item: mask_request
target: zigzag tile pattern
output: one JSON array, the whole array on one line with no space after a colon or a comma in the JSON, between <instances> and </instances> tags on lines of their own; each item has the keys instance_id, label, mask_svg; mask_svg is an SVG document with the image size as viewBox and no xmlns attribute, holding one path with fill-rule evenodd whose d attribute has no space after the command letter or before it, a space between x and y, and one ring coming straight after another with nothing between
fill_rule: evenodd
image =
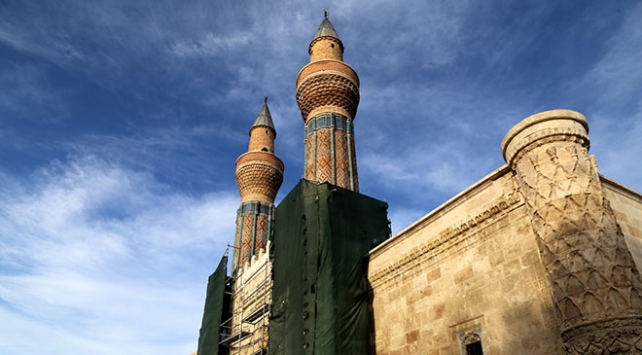
<instances>
[{"instance_id":1,"label":"zigzag tile pattern","mask_svg":"<svg viewBox=\"0 0 642 355\"><path fill-rule=\"evenodd\" d=\"M306 166L304 168L305 179L321 183L326 182L358 192L358 186L357 169L355 156L354 141L351 135L342 130L338 130L333 127L328 128L317 129L308 136L305 141Z\"/></svg>"},{"instance_id":2,"label":"zigzag tile pattern","mask_svg":"<svg viewBox=\"0 0 642 355\"><path fill-rule=\"evenodd\" d=\"M252 241L254 233L254 216L251 214L245 214L240 216L242 227L241 235L240 254L239 266L241 267L250 261L251 256L252 252Z\"/></svg>"}]
</instances>

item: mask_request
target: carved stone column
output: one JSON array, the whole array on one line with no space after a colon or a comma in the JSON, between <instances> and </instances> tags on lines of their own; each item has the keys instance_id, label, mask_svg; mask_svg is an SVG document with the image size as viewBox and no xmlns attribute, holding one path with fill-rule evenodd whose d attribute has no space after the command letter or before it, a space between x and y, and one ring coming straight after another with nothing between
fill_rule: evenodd
<instances>
[{"instance_id":1,"label":"carved stone column","mask_svg":"<svg viewBox=\"0 0 642 355\"><path fill-rule=\"evenodd\" d=\"M536 236L542 261L546 270L558 316L561 321L562 337L568 354L605 354L642 353L642 285L640 277L608 201L604 196L594 157L589 155L588 123L582 114L567 110L555 110L540 113L525 119L508 132L502 143L502 151L507 162L515 172L531 216L532 227Z\"/></svg>"}]
</instances>

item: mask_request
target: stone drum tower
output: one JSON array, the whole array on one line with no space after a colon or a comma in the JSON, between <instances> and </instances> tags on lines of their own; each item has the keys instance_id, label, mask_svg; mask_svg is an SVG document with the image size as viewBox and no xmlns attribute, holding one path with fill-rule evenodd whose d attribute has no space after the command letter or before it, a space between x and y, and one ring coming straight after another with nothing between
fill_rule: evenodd
<instances>
[{"instance_id":1,"label":"stone drum tower","mask_svg":"<svg viewBox=\"0 0 642 355\"><path fill-rule=\"evenodd\" d=\"M250 261L253 255L257 255L259 251L265 248L273 228L274 200L283 180L284 164L274 153L274 141L276 133L267 103L267 97L262 108L249 132L250 138L248 152L240 156L236 162L236 180L241 196L241 204L237 212L235 247L233 265L234 273Z\"/></svg>"},{"instance_id":2,"label":"stone drum tower","mask_svg":"<svg viewBox=\"0 0 642 355\"><path fill-rule=\"evenodd\" d=\"M304 135L305 149L304 178L318 183L326 182L358 192L358 180L353 131L353 122L359 102L359 79L355 71L343 61L343 45L329 20L327 12L309 47L310 63L300 70L296 83L297 89L296 97L305 125Z\"/></svg>"},{"instance_id":3,"label":"stone drum tower","mask_svg":"<svg viewBox=\"0 0 642 355\"><path fill-rule=\"evenodd\" d=\"M594 157L588 155L589 143L587 121L582 114L567 110L555 110L540 113L525 119L508 132L502 143L503 156L516 174L531 217L531 223L537 242L542 262L546 270L556 310L561 322L562 338L567 354L609 354L638 353L642 342L642 282L615 216L604 194Z\"/></svg>"}]
</instances>

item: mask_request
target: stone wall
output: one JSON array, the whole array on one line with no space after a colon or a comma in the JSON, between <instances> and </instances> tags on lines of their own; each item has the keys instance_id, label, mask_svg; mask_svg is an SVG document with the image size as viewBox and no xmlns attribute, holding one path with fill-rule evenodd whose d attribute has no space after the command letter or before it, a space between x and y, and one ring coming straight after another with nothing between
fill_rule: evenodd
<instances>
[{"instance_id":1,"label":"stone wall","mask_svg":"<svg viewBox=\"0 0 642 355\"><path fill-rule=\"evenodd\" d=\"M642 194L628 188L608 178L601 176L601 180L605 196L607 197L616 216L617 221L625 238L626 243L631 253L638 270L642 270Z\"/></svg>"},{"instance_id":2,"label":"stone wall","mask_svg":"<svg viewBox=\"0 0 642 355\"><path fill-rule=\"evenodd\" d=\"M490 354L549 354L562 353L562 343L552 301L524 202L516 191L514 178L509 169L503 167L444 204L372 252L369 267L369 280L372 288L373 340L373 352L380 354L459 354L467 342L481 340L484 352Z\"/></svg>"},{"instance_id":3,"label":"stone wall","mask_svg":"<svg viewBox=\"0 0 642 355\"><path fill-rule=\"evenodd\" d=\"M530 116L511 129L502 143L502 152L510 166L504 166L445 203L370 253L369 280L372 292L372 352L379 354L465 354L467 346L479 346L488 354L634 354L642 352L642 284L639 273L642 262L642 195L598 174L595 158L589 155L588 125L584 115L568 110L553 110Z\"/></svg>"}]
</instances>

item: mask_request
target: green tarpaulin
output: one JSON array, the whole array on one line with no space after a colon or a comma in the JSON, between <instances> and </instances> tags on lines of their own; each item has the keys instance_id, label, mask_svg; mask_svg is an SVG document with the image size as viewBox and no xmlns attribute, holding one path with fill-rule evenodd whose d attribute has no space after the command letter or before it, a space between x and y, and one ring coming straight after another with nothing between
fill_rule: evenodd
<instances>
[{"instance_id":1,"label":"green tarpaulin","mask_svg":"<svg viewBox=\"0 0 642 355\"><path fill-rule=\"evenodd\" d=\"M287 195L275 211L275 231L273 247L273 291L272 312L269 327L269 354L366 354L368 350L368 308L367 261L365 257L369 250L388 238L390 234L386 203L348 190L325 183L319 185L302 179L297 186Z\"/></svg>"},{"instance_id":2,"label":"green tarpaulin","mask_svg":"<svg viewBox=\"0 0 642 355\"><path fill-rule=\"evenodd\" d=\"M209 276L204 311L198 344L198 355L215 355L227 353L224 348L219 351L220 330L222 319L224 315L225 293L227 274L227 256L224 256L218 266L214 273Z\"/></svg>"}]
</instances>

